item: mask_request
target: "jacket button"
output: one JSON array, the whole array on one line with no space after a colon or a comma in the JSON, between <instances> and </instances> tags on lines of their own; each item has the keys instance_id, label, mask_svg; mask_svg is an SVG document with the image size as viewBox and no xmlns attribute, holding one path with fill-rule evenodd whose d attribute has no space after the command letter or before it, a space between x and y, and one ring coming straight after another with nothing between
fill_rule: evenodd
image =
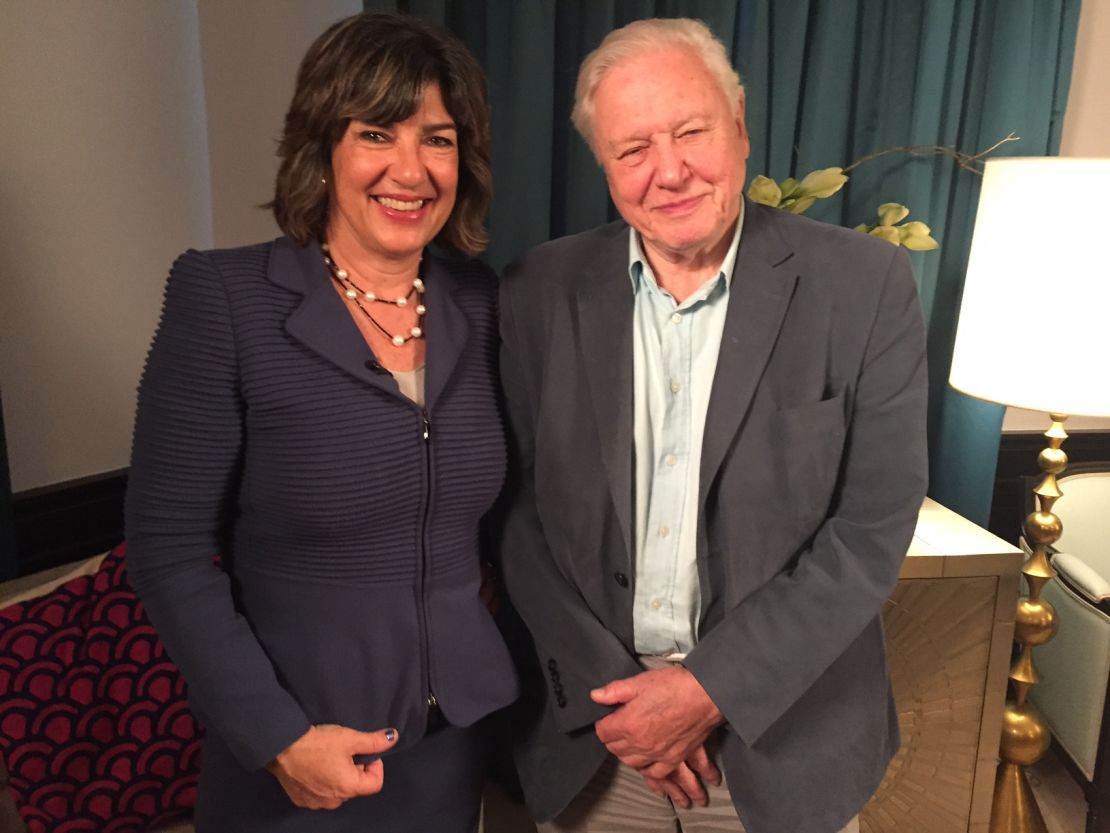
<instances>
[{"instance_id":1,"label":"jacket button","mask_svg":"<svg viewBox=\"0 0 1110 833\"><path fill-rule=\"evenodd\" d=\"M628 578L624 573L620 572L616 572L613 574L615 580L619 586L623 588L627 588L629 584Z\"/></svg>"}]
</instances>

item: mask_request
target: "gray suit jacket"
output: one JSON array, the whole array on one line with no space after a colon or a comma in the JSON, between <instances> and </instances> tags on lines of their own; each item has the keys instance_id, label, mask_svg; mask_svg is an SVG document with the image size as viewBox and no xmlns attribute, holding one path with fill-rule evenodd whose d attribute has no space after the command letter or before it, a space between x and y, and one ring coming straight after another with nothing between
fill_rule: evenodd
<instances>
[{"instance_id":1,"label":"gray suit jacket","mask_svg":"<svg viewBox=\"0 0 1110 833\"><path fill-rule=\"evenodd\" d=\"M701 471L698 553L702 609L697 645L685 662L726 716L720 751L738 813L751 833L830 833L845 824L876 789L899 742L887 672L880 611L897 578L927 483L925 335L913 277L905 251L877 239L749 203L705 427ZM633 646L634 491L632 345L633 296L627 270L628 226L618 223L539 246L508 268L501 290L502 366L510 435L510 482L501 562L508 591L533 637L532 681L518 723L517 762L528 803L536 818L552 818L583 788L606 754L591 725L610 710L589 700L590 688L640 672Z\"/></svg>"}]
</instances>

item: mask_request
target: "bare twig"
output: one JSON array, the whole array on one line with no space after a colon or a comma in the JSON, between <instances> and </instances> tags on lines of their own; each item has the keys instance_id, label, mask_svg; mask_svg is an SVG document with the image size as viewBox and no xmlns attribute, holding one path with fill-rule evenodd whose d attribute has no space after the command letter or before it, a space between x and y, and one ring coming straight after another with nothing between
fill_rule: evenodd
<instances>
[{"instance_id":1,"label":"bare twig","mask_svg":"<svg viewBox=\"0 0 1110 833\"><path fill-rule=\"evenodd\" d=\"M1012 132L988 148L975 154L967 154L949 146L929 145L910 145L889 148L869 154L855 161L843 168L843 172L847 174L864 163L889 154L898 153L905 153L916 156L940 155L952 158L959 167L982 177L983 169L979 162L1002 145L1019 139Z\"/></svg>"}]
</instances>

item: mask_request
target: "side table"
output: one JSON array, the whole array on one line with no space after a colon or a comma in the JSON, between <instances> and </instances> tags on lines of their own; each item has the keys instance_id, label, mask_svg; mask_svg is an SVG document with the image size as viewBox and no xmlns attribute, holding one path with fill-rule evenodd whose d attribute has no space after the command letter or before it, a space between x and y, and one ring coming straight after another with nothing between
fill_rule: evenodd
<instances>
[{"instance_id":1,"label":"side table","mask_svg":"<svg viewBox=\"0 0 1110 833\"><path fill-rule=\"evenodd\" d=\"M926 499L896 588L883 612L889 662L902 739L901 746L878 790L861 815L861 833L987 833L989 822L1023 556L1020 550L932 500Z\"/></svg>"}]
</instances>

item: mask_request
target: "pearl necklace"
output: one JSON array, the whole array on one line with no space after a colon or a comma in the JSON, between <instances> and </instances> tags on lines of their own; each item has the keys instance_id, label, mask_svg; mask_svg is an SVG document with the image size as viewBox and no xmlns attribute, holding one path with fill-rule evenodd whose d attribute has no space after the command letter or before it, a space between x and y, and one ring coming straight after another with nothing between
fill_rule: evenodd
<instances>
[{"instance_id":1,"label":"pearl necklace","mask_svg":"<svg viewBox=\"0 0 1110 833\"><path fill-rule=\"evenodd\" d=\"M396 299L380 298L376 293L362 289L352 281L347 270L339 268L331 256L328 243L321 243L323 259L331 276L343 289L346 298L355 302L356 306L369 321L384 335L389 339L392 345L399 348L412 339L423 337L422 323L426 308L423 302L424 283L419 276L415 278L407 294ZM391 334L385 327L376 320L363 303L363 299L370 302L385 303L406 308L415 292L416 296L415 311L417 315L417 324L411 327L407 336Z\"/></svg>"}]
</instances>

